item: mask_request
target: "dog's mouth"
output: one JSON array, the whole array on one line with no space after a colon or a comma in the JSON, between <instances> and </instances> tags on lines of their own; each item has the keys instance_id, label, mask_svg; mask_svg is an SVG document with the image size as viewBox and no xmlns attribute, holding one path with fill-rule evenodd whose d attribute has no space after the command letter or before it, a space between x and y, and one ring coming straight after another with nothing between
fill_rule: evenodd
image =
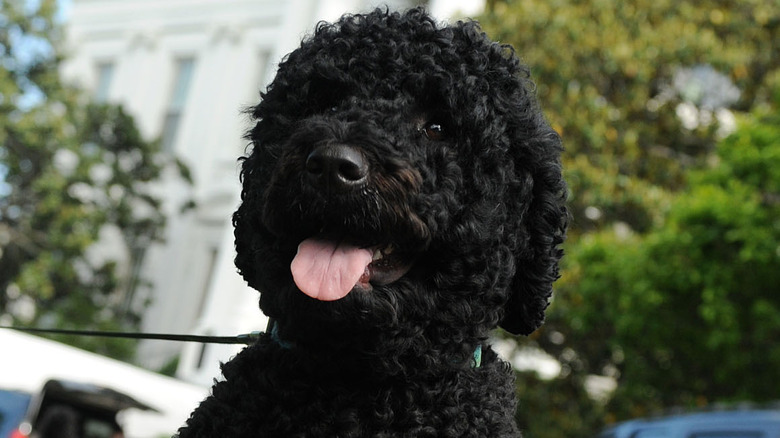
<instances>
[{"instance_id":1,"label":"dog's mouth","mask_svg":"<svg viewBox=\"0 0 780 438\"><path fill-rule=\"evenodd\" d=\"M391 244L365 247L341 240L317 236L305 240L299 244L297 253L291 264L291 272L296 285L304 294L322 301L334 301L343 298L354 290L370 291L375 286L382 286L396 282L410 270L416 258L415 254L402 251Z\"/></svg>"}]
</instances>

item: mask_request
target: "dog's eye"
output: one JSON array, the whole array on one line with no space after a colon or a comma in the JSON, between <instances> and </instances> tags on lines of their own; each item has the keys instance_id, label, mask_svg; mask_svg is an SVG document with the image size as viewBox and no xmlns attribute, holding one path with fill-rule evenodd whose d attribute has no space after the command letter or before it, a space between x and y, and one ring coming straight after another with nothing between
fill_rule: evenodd
<instances>
[{"instance_id":1,"label":"dog's eye","mask_svg":"<svg viewBox=\"0 0 780 438\"><path fill-rule=\"evenodd\" d=\"M442 124L435 122L428 122L422 129L422 131L427 138L433 141L439 141L445 139L446 134L445 130Z\"/></svg>"}]
</instances>

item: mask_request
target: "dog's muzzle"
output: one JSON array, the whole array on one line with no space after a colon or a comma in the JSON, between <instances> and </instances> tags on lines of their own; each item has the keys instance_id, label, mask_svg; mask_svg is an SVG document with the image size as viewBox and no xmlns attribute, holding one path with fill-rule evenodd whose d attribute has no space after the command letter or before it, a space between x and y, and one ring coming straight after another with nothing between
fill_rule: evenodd
<instances>
[{"instance_id":1,"label":"dog's muzzle","mask_svg":"<svg viewBox=\"0 0 780 438\"><path fill-rule=\"evenodd\" d=\"M329 144L316 147L308 156L305 165L306 172L312 186L331 192L343 192L362 187L367 183L369 172L369 166L361 151L353 147L341 144Z\"/></svg>"}]
</instances>

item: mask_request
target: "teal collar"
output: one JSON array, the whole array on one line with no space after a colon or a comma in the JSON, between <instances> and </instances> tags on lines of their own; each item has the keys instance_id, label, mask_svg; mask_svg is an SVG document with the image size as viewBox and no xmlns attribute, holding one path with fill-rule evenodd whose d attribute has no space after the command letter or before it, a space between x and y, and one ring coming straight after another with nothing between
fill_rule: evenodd
<instances>
[{"instance_id":1,"label":"teal collar","mask_svg":"<svg viewBox=\"0 0 780 438\"><path fill-rule=\"evenodd\" d=\"M292 348L293 344L289 342L282 340L279 335L278 329L278 325L274 323L271 323L272 328L271 329L271 338L283 349L288 350Z\"/></svg>"},{"instance_id":2,"label":"teal collar","mask_svg":"<svg viewBox=\"0 0 780 438\"><path fill-rule=\"evenodd\" d=\"M472 357L472 363L471 361L472 368L478 368L481 366L482 358L482 345L480 344L481 345L477 345Z\"/></svg>"}]
</instances>

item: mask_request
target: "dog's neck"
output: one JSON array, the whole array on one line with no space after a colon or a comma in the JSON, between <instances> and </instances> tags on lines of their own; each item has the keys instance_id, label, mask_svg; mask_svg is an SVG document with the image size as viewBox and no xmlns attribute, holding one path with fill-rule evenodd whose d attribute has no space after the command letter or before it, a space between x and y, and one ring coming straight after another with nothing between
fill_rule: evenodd
<instances>
[{"instance_id":1,"label":"dog's neck","mask_svg":"<svg viewBox=\"0 0 780 438\"><path fill-rule=\"evenodd\" d=\"M283 350L291 350L297 348L296 343L283 339L280 333L279 326L273 319L270 320L266 331L269 333L271 340ZM479 368L482 364L482 344L480 343L475 346L470 359L470 368ZM458 360L452 360L453 365L458 365Z\"/></svg>"},{"instance_id":2,"label":"dog's neck","mask_svg":"<svg viewBox=\"0 0 780 438\"><path fill-rule=\"evenodd\" d=\"M278 325L274 323L274 320L270 319L267 330L270 334L271 339L283 349L288 350L293 348L294 344L288 341L282 340L279 333Z\"/></svg>"}]
</instances>

